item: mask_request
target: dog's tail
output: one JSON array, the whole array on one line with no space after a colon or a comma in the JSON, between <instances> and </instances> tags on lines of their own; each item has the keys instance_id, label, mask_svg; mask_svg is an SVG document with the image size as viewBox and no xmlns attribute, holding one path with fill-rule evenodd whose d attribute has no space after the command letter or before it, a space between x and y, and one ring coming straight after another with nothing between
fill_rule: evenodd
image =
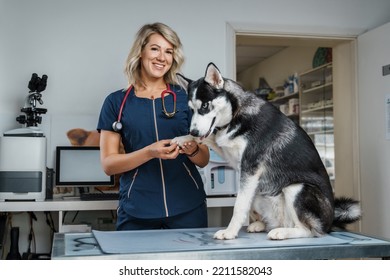
<instances>
[{"instance_id":1,"label":"dog's tail","mask_svg":"<svg viewBox=\"0 0 390 280\"><path fill-rule=\"evenodd\" d=\"M335 204L334 217L333 226L336 227L340 228L345 229L346 225L349 224L353 223L357 221L361 218L361 210L359 202L350 198L342 197L335 199Z\"/></svg>"}]
</instances>

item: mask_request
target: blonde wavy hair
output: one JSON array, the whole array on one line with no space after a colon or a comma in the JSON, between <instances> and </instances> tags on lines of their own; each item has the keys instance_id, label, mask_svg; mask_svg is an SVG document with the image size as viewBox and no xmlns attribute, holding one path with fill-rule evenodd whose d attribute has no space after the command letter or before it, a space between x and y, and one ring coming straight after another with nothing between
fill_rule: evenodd
<instances>
[{"instance_id":1,"label":"blonde wavy hair","mask_svg":"<svg viewBox=\"0 0 390 280\"><path fill-rule=\"evenodd\" d=\"M180 71L182 66L184 62L184 56L182 46L180 39L174 30L173 30L168 26L162 23L157 22L155 23L143 25L136 34L136 38L129 53L126 61L125 66L124 72L127 78L128 82L128 87L133 84L140 82L143 86L144 84L141 77L141 61L140 56L143 49L148 42L149 38L152 34L158 34L162 36L169 42L173 45L173 60L172 65L168 72L164 76L165 82L173 84L178 84L176 73Z\"/></svg>"}]
</instances>

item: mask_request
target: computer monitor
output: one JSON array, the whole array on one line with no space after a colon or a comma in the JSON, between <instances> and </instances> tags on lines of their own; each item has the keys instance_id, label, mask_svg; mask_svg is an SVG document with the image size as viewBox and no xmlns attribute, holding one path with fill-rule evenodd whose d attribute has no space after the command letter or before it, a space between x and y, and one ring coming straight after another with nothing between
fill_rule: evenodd
<instances>
[{"instance_id":1,"label":"computer monitor","mask_svg":"<svg viewBox=\"0 0 390 280\"><path fill-rule=\"evenodd\" d=\"M99 147L85 146L56 146L56 168L55 172L56 176L56 186L67 186L80 187L87 186L91 187L106 186L114 186L114 175L110 176L103 171L100 160L100 151Z\"/></svg>"}]
</instances>

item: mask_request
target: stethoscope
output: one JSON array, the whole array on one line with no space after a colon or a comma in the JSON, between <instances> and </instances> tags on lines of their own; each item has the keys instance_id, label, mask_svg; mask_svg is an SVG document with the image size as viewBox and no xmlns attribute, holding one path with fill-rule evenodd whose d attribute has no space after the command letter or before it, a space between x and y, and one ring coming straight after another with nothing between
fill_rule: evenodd
<instances>
[{"instance_id":1,"label":"stethoscope","mask_svg":"<svg viewBox=\"0 0 390 280\"><path fill-rule=\"evenodd\" d=\"M176 96L175 92L171 91L170 88L169 84L167 84L167 89L163 91L162 91L161 95L162 105L162 111L167 118L172 118L176 113ZM120 130L124 127L123 126L121 122L122 113L124 106L129 94L133 87L132 85L131 85L126 92L126 93L122 101L119 112L117 121L115 121L112 125L113 130L117 132L122 131ZM173 99L173 110L172 112L168 112L166 108L165 101L164 97L167 95L172 95Z\"/></svg>"}]
</instances>

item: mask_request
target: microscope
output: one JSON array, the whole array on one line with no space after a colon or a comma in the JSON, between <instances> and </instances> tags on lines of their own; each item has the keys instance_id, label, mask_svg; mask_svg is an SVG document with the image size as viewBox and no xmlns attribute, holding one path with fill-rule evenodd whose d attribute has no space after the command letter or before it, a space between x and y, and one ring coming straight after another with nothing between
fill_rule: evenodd
<instances>
[{"instance_id":1,"label":"microscope","mask_svg":"<svg viewBox=\"0 0 390 280\"><path fill-rule=\"evenodd\" d=\"M16 119L16 121L26 126L25 128L20 128L9 131L4 133L4 136L30 135L31 136L44 136L43 132L38 128L38 124L41 124L42 119L41 115L46 113L48 109L42 108L38 108L37 104L43 105L42 93L46 88L48 76L43 74L41 78L35 73L33 73L31 79L28 84L29 93L26 99L25 104L21 111L21 112L25 114L19 115Z\"/></svg>"},{"instance_id":2,"label":"microscope","mask_svg":"<svg viewBox=\"0 0 390 280\"><path fill-rule=\"evenodd\" d=\"M2 137L0 137L0 201L13 200L23 200L44 201L46 194L46 174L47 170L46 165L46 147L47 143L45 135L38 127L42 120L41 115L46 113L48 109L36 107L43 104L42 93L46 88L48 76L43 74L41 78L34 72L28 84L29 92L24 105L21 109L22 114L17 117L16 121L24 126L19 128L4 132Z\"/></svg>"}]
</instances>

